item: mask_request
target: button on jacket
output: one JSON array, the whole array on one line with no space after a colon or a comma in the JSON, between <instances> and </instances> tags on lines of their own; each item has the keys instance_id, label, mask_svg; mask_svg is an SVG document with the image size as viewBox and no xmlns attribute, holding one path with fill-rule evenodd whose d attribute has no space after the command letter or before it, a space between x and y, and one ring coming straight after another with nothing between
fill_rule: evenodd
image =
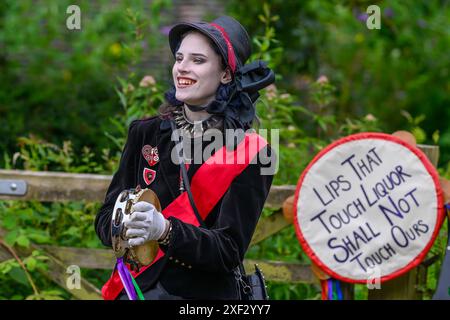
<instances>
[{"instance_id":1,"label":"button on jacket","mask_svg":"<svg viewBox=\"0 0 450 320\"><path fill-rule=\"evenodd\" d=\"M170 294L193 299L238 299L237 284L232 271L242 260L250 242L271 186L273 175L261 175L261 168L271 166L258 161L248 165L240 175L235 178L225 194L205 219L206 228L198 227L185 223L174 217L170 217L173 227L170 242L167 246L160 245L165 255L137 277L136 281L143 292L152 288L158 280ZM171 131L169 122L156 116L147 119L134 121L130 126L127 139L118 168L107 191L104 203L96 216L95 224L96 232L104 245L111 247L110 223L115 200L122 190L138 187L152 189L158 196L163 210L179 195L180 167L171 161L171 153L175 143L171 141ZM159 161L151 167L142 154L142 148L149 145L158 149ZM147 186L143 173L145 168L157 171L155 179ZM193 164L189 165L188 176L190 180L201 164ZM260 151L258 155L275 156L268 145Z\"/></svg>"}]
</instances>

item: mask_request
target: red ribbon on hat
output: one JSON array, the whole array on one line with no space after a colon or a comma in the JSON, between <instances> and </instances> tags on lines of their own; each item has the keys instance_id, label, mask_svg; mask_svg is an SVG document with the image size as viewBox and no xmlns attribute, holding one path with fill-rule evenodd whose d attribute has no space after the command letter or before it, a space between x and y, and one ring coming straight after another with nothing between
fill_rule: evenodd
<instances>
[{"instance_id":1,"label":"red ribbon on hat","mask_svg":"<svg viewBox=\"0 0 450 320\"><path fill-rule=\"evenodd\" d=\"M231 68L233 73L235 72L236 68L236 59L233 47L226 31L220 26L214 23L210 23L210 25L211 25L217 29L221 34L225 41L227 45L228 57L228 64Z\"/></svg>"}]
</instances>

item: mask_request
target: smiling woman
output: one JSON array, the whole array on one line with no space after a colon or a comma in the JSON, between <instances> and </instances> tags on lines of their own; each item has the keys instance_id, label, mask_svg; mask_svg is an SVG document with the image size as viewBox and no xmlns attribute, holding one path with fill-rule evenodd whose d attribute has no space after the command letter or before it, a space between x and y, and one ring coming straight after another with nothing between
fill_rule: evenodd
<instances>
[{"instance_id":1,"label":"smiling woman","mask_svg":"<svg viewBox=\"0 0 450 320\"><path fill-rule=\"evenodd\" d=\"M116 253L119 272L115 271L102 290L105 299L134 299L133 286L142 291L141 299L241 299L240 267L258 221L272 182L274 172L263 170L276 167L274 156L267 142L255 133L244 133L253 123L256 116L254 104L259 95L258 91L274 81L274 74L261 60L245 66L251 52L249 36L240 23L233 18L224 16L212 22L181 23L172 28L169 34L170 47L175 59L172 70L174 84L166 93L166 103L160 107L160 115L131 123L119 167L113 178L102 207L97 215L95 223L97 234L105 245L110 246L113 240L124 245ZM151 188L159 200L160 207L142 200L130 205L124 213L113 205L118 201L128 201L119 195L131 195ZM157 241L159 247L147 266L141 263L149 258L127 254L143 252L140 248ZM188 159L186 152L179 152L180 144L184 150L193 145L200 153L209 155L207 159L194 155ZM224 145L225 129L240 129L233 143ZM222 134L214 144L214 152L203 152L211 143L209 131L213 130ZM222 159L237 159L239 154L245 155L243 162L222 164ZM172 139L174 135L183 136L183 143L175 144ZM129 277L125 266L138 266L131 273L133 277ZM111 237L112 216L114 216L113 233Z\"/></svg>"},{"instance_id":2,"label":"smiling woman","mask_svg":"<svg viewBox=\"0 0 450 320\"><path fill-rule=\"evenodd\" d=\"M176 53L176 61L172 69L173 79L176 86L176 99L184 102L185 104L199 106L205 106L215 99L216 91L220 84L228 84L232 79L230 67L224 67L220 53L216 53L210 40L199 32L191 31L183 35L183 39ZM187 116L193 120L204 120L202 119L192 119L197 116L195 112L188 112ZM203 116L208 117L207 113L204 111Z\"/></svg>"}]
</instances>

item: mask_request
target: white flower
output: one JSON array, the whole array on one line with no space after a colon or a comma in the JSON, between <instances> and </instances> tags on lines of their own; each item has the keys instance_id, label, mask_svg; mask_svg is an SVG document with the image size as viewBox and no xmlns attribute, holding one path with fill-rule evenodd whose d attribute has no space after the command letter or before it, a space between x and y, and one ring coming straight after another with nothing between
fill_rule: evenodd
<instances>
[{"instance_id":1,"label":"white flower","mask_svg":"<svg viewBox=\"0 0 450 320\"><path fill-rule=\"evenodd\" d=\"M142 87L149 87L155 85L156 83L155 79L150 75L146 75L140 82L139 86Z\"/></svg>"},{"instance_id":2,"label":"white flower","mask_svg":"<svg viewBox=\"0 0 450 320\"><path fill-rule=\"evenodd\" d=\"M317 80L316 82L320 84L325 84L329 82L328 78L325 75L321 75Z\"/></svg>"}]
</instances>

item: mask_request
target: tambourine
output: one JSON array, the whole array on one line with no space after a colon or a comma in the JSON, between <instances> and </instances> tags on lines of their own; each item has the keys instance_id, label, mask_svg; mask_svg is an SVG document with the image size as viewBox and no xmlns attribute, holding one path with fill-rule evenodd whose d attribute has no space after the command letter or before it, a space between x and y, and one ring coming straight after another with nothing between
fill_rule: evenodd
<instances>
[{"instance_id":1,"label":"tambourine","mask_svg":"<svg viewBox=\"0 0 450 320\"><path fill-rule=\"evenodd\" d=\"M119 195L117 199L113 210L111 228L112 247L116 257L118 258L123 257L125 261L136 267L140 268L142 266L148 265L155 259L158 249L158 245L157 241L149 241L139 246L133 247L129 247L128 240L125 236L127 229L123 224L130 219L130 215L133 213L132 206L139 201L144 201L153 204L158 211L161 211L161 207L160 202L156 194L151 189L137 189L131 189L122 191Z\"/></svg>"}]
</instances>

